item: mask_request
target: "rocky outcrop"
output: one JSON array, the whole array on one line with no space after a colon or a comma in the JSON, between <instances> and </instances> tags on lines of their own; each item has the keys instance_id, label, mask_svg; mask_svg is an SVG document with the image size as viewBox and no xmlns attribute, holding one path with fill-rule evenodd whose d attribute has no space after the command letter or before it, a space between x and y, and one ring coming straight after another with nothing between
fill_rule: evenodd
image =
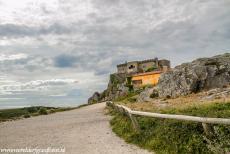
<instances>
[{"instance_id":1,"label":"rocky outcrop","mask_svg":"<svg viewBox=\"0 0 230 154\"><path fill-rule=\"evenodd\" d=\"M115 74L111 74L110 77L108 85L106 90L105 90L101 93L96 92L93 96L88 99L88 104L99 102L107 101L109 100L113 100L119 97L127 95L129 90L125 83L126 79L126 74L119 74L113 73Z\"/></svg>"},{"instance_id":2,"label":"rocky outcrop","mask_svg":"<svg viewBox=\"0 0 230 154\"><path fill-rule=\"evenodd\" d=\"M126 95L128 92L128 86L127 88L125 83L126 79L126 75L124 74L118 74L114 73L116 74L111 74L110 77L108 86L106 90L107 92L106 96L105 96L107 100L112 100L118 98L118 97Z\"/></svg>"},{"instance_id":3,"label":"rocky outcrop","mask_svg":"<svg viewBox=\"0 0 230 154\"><path fill-rule=\"evenodd\" d=\"M205 91L205 95L200 97L201 100L211 100L223 98L226 98L230 96L230 87L225 87L227 88L220 88L212 89L206 92Z\"/></svg>"},{"instance_id":4,"label":"rocky outcrop","mask_svg":"<svg viewBox=\"0 0 230 154\"><path fill-rule=\"evenodd\" d=\"M99 102L101 100L101 96L99 92L95 92L92 97L91 96L88 100L88 104L91 104Z\"/></svg>"},{"instance_id":5,"label":"rocky outcrop","mask_svg":"<svg viewBox=\"0 0 230 154\"><path fill-rule=\"evenodd\" d=\"M137 102L148 102L152 101L151 95L154 93L154 88L147 88L139 94L137 98Z\"/></svg>"},{"instance_id":6,"label":"rocky outcrop","mask_svg":"<svg viewBox=\"0 0 230 154\"><path fill-rule=\"evenodd\" d=\"M156 88L160 97L175 97L183 95L187 95L193 93L199 92L203 90L207 90L215 88L222 88L228 86L230 83L230 53L226 53L226 54L216 56L209 58L201 58L191 62L192 63L185 63L174 68L172 71L162 74L159 80L159 82Z\"/></svg>"}]
</instances>

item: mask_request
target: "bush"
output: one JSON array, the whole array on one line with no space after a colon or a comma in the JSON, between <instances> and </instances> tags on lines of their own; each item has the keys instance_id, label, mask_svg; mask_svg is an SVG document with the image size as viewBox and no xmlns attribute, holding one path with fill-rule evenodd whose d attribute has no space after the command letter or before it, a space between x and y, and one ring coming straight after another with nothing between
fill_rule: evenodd
<instances>
[{"instance_id":1,"label":"bush","mask_svg":"<svg viewBox=\"0 0 230 154\"><path fill-rule=\"evenodd\" d=\"M26 114L22 117L27 118L32 117L28 114Z\"/></svg>"},{"instance_id":2,"label":"bush","mask_svg":"<svg viewBox=\"0 0 230 154\"><path fill-rule=\"evenodd\" d=\"M47 115L48 113L46 109L44 108L40 108L39 113L39 114L43 115Z\"/></svg>"},{"instance_id":3,"label":"bush","mask_svg":"<svg viewBox=\"0 0 230 154\"><path fill-rule=\"evenodd\" d=\"M150 72L154 71L158 69L156 66L154 66L152 67L147 69L145 72Z\"/></svg>"},{"instance_id":4,"label":"bush","mask_svg":"<svg viewBox=\"0 0 230 154\"><path fill-rule=\"evenodd\" d=\"M151 93L150 98L155 98L159 97L158 91L157 90L153 90L152 95Z\"/></svg>"},{"instance_id":5,"label":"bush","mask_svg":"<svg viewBox=\"0 0 230 154\"><path fill-rule=\"evenodd\" d=\"M26 108L29 113L34 113L38 111L39 109L39 107L28 107L30 108Z\"/></svg>"},{"instance_id":6,"label":"bush","mask_svg":"<svg viewBox=\"0 0 230 154\"><path fill-rule=\"evenodd\" d=\"M132 103L136 102L138 100L134 97L130 97L132 98L128 98L127 100Z\"/></svg>"},{"instance_id":7,"label":"bush","mask_svg":"<svg viewBox=\"0 0 230 154\"><path fill-rule=\"evenodd\" d=\"M49 109L49 113L55 113L56 112L55 109L51 109L50 111Z\"/></svg>"}]
</instances>

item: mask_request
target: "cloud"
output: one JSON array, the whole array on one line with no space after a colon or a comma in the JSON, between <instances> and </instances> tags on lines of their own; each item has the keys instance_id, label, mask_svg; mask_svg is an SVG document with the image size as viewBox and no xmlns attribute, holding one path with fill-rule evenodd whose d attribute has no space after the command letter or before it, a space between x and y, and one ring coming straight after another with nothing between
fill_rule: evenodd
<instances>
[{"instance_id":1,"label":"cloud","mask_svg":"<svg viewBox=\"0 0 230 154\"><path fill-rule=\"evenodd\" d=\"M73 67L76 62L76 58L75 57L71 55L61 54L62 55L57 55L59 56L55 57L54 62L55 60L55 66L63 68L66 67Z\"/></svg>"},{"instance_id":2,"label":"cloud","mask_svg":"<svg viewBox=\"0 0 230 154\"><path fill-rule=\"evenodd\" d=\"M229 52L230 46L230 2L227 0L201 0L174 0L170 1L156 0L145 0L141 1L135 0L92 0L88 1L80 0L68 0L70 1L58 0L46 1L44 0L33 2L29 0L23 0L19 2L11 0L2 2L0 7L1 13L0 18L1 22L0 27L0 68L1 74L5 75L4 79L0 81L0 85L8 85L12 86L9 91L2 90L5 94L14 92L10 96L19 95L17 90L24 89L22 97L32 97L37 99L41 99L41 89L47 89L48 91L43 90L50 95L56 95L67 94L67 96L86 101L88 96L96 90L99 91L104 89L107 85L109 73L116 72L116 64L122 63L126 61L140 60L157 57L171 60L173 66L189 61L199 57L204 57ZM53 82L49 83L53 78L62 79L73 79L78 81L77 86L73 83L60 85ZM52 96L52 98L46 100L50 102L56 97Z\"/></svg>"},{"instance_id":3,"label":"cloud","mask_svg":"<svg viewBox=\"0 0 230 154\"><path fill-rule=\"evenodd\" d=\"M22 86L26 86L24 87L28 86L32 86L33 88L33 86L37 87L42 86L55 86L64 85L72 83L77 83L77 81L73 79L53 79L49 80L37 80L26 83Z\"/></svg>"},{"instance_id":4,"label":"cloud","mask_svg":"<svg viewBox=\"0 0 230 154\"><path fill-rule=\"evenodd\" d=\"M26 59L28 56L25 54L22 53L18 54L10 55L0 54L0 62L3 61L8 61L15 60Z\"/></svg>"},{"instance_id":5,"label":"cloud","mask_svg":"<svg viewBox=\"0 0 230 154\"><path fill-rule=\"evenodd\" d=\"M56 34L56 35L67 34L71 32L71 29L68 28L62 25L55 23L52 24L52 25L41 27L43 26L30 26L15 24L0 24L0 36L5 37L25 37L27 36L32 37L36 37L41 35Z\"/></svg>"},{"instance_id":6,"label":"cloud","mask_svg":"<svg viewBox=\"0 0 230 154\"><path fill-rule=\"evenodd\" d=\"M0 85L0 94L3 95L14 95L26 93L41 93L45 95L49 93L54 93L61 90L63 88L71 88L75 83L75 87L78 81L77 81L73 79L51 79L49 80L36 80L23 83L22 82L12 81L5 84Z\"/></svg>"}]
</instances>

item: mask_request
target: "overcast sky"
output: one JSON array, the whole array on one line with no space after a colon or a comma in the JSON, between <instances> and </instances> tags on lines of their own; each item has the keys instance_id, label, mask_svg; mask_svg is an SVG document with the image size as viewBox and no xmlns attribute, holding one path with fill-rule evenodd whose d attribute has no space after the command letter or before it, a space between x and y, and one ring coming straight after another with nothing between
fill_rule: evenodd
<instances>
[{"instance_id":1,"label":"overcast sky","mask_svg":"<svg viewBox=\"0 0 230 154\"><path fill-rule=\"evenodd\" d=\"M100 91L106 88L108 80L109 74L116 70L116 64L131 60L140 60L157 57L171 60L173 66L200 57L205 57L223 53L230 51L230 0L0 0L0 108L35 105L47 105L54 106L77 105L81 103L86 103L87 98L95 91Z\"/></svg>"}]
</instances>

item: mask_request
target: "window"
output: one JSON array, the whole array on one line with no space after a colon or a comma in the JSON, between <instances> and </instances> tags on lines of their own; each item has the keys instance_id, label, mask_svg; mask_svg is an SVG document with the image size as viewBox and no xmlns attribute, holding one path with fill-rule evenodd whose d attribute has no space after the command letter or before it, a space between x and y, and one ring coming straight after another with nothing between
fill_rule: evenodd
<instances>
[{"instance_id":1,"label":"window","mask_svg":"<svg viewBox=\"0 0 230 154\"><path fill-rule=\"evenodd\" d=\"M135 84L142 84L142 80L133 80L132 83Z\"/></svg>"},{"instance_id":2,"label":"window","mask_svg":"<svg viewBox=\"0 0 230 154\"><path fill-rule=\"evenodd\" d=\"M129 68L130 69L132 69L136 67L134 65L130 65Z\"/></svg>"}]
</instances>

